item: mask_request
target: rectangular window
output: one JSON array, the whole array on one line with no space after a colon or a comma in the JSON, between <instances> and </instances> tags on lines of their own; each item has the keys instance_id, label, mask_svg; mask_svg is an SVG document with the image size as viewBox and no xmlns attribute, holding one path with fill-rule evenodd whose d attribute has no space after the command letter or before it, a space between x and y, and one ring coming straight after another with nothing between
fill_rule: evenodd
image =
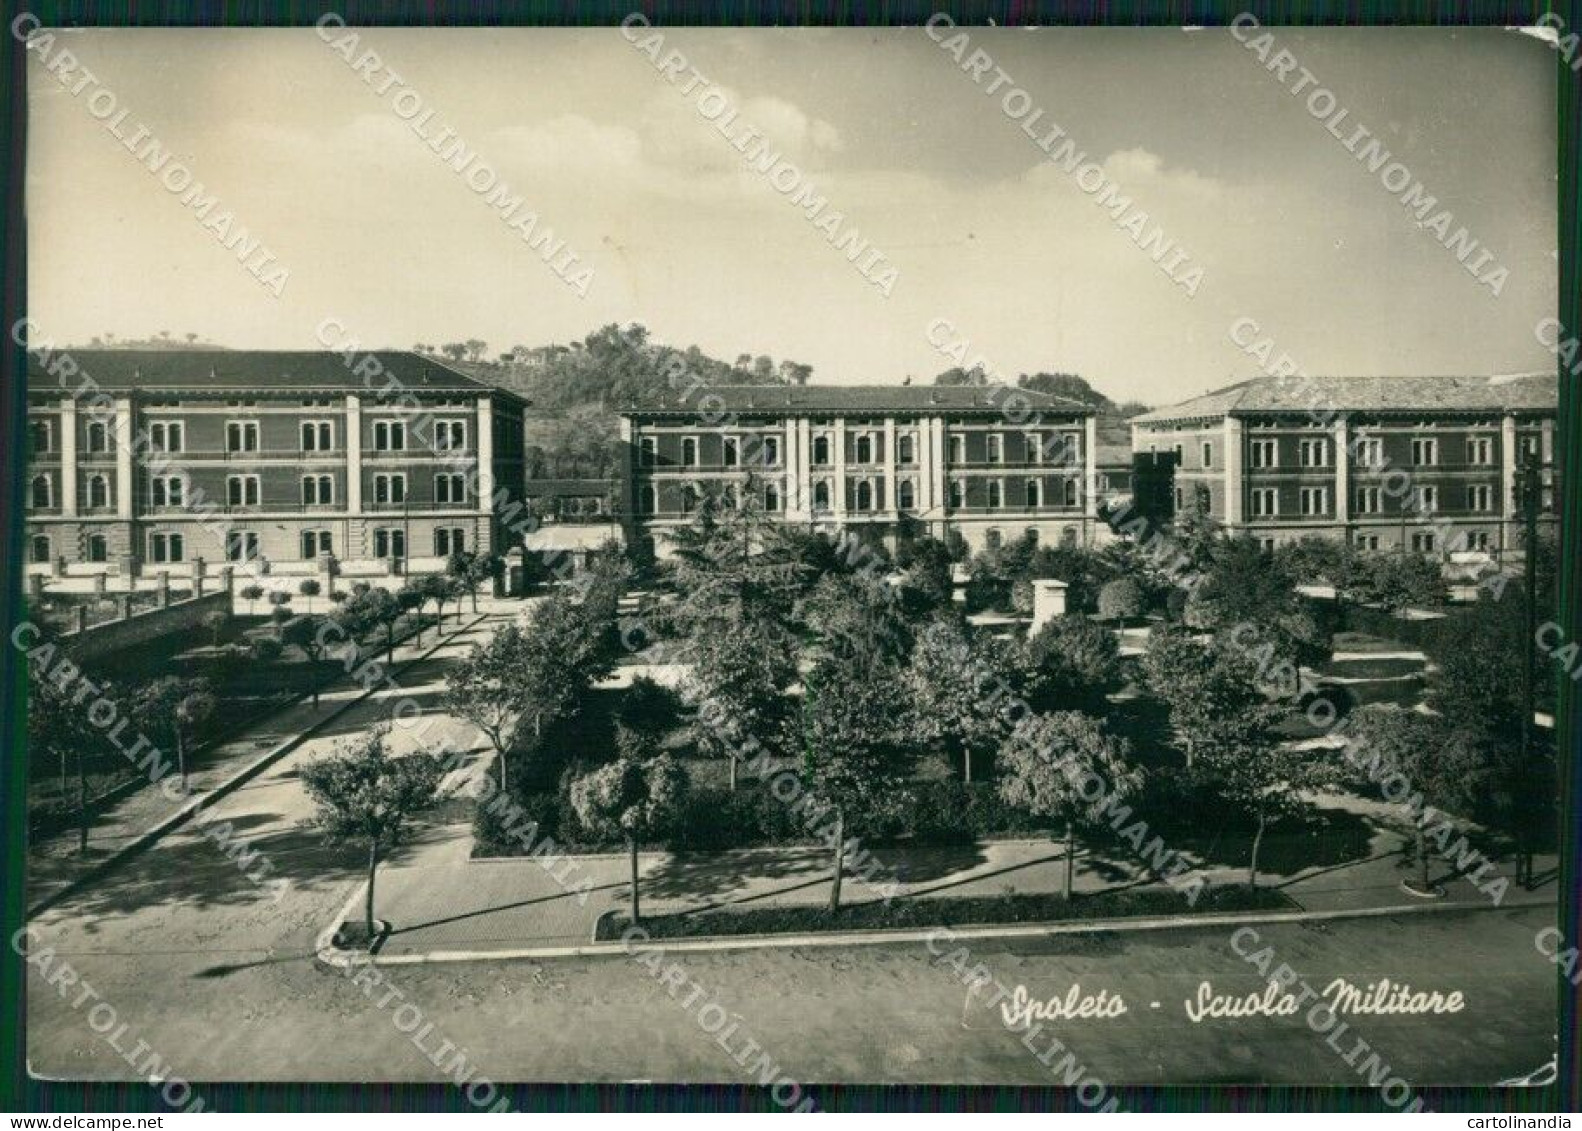
<instances>
[{"instance_id":1,"label":"rectangular window","mask_svg":"<svg viewBox=\"0 0 1582 1131\"><path fill-rule=\"evenodd\" d=\"M248 507L260 505L260 484L259 477L255 475L234 475L227 477L227 504L232 507Z\"/></svg>"},{"instance_id":2,"label":"rectangular window","mask_svg":"<svg viewBox=\"0 0 1582 1131\"><path fill-rule=\"evenodd\" d=\"M1250 445L1251 463L1252 468L1273 468L1277 466L1278 449L1277 442L1272 439L1253 440Z\"/></svg>"},{"instance_id":3,"label":"rectangular window","mask_svg":"<svg viewBox=\"0 0 1582 1131\"><path fill-rule=\"evenodd\" d=\"M966 463L966 450L965 437L961 435L952 435L949 440L949 459L952 464L960 465Z\"/></svg>"},{"instance_id":4,"label":"rectangular window","mask_svg":"<svg viewBox=\"0 0 1582 1131\"><path fill-rule=\"evenodd\" d=\"M405 532L401 528L377 528L374 532L375 558L406 558Z\"/></svg>"},{"instance_id":5,"label":"rectangular window","mask_svg":"<svg viewBox=\"0 0 1582 1131\"><path fill-rule=\"evenodd\" d=\"M1477 512L1488 512L1493 510L1493 500L1494 496L1492 488L1486 484L1467 486L1467 510Z\"/></svg>"},{"instance_id":6,"label":"rectangular window","mask_svg":"<svg viewBox=\"0 0 1582 1131\"><path fill-rule=\"evenodd\" d=\"M739 465L739 440L735 437L725 437L722 441L722 464L726 467L735 467Z\"/></svg>"},{"instance_id":7,"label":"rectangular window","mask_svg":"<svg viewBox=\"0 0 1582 1131\"><path fill-rule=\"evenodd\" d=\"M1357 441L1355 445L1358 465L1364 468L1376 469L1384 467L1383 443L1381 439L1374 437L1366 437Z\"/></svg>"},{"instance_id":8,"label":"rectangular window","mask_svg":"<svg viewBox=\"0 0 1582 1131\"><path fill-rule=\"evenodd\" d=\"M45 420L30 421L29 430L32 450L34 455L50 453L53 449L53 422Z\"/></svg>"},{"instance_id":9,"label":"rectangular window","mask_svg":"<svg viewBox=\"0 0 1582 1131\"><path fill-rule=\"evenodd\" d=\"M184 537L177 533L152 533L149 538L149 557L155 563L178 562L184 561Z\"/></svg>"},{"instance_id":10,"label":"rectangular window","mask_svg":"<svg viewBox=\"0 0 1582 1131\"><path fill-rule=\"evenodd\" d=\"M642 437L639 445L641 466L652 467L656 465L657 455L656 440L652 437Z\"/></svg>"},{"instance_id":11,"label":"rectangular window","mask_svg":"<svg viewBox=\"0 0 1582 1131\"><path fill-rule=\"evenodd\" d=\"M149 446L152 451L170 453L181 452L183 448L183 425L179 422L156 422L149 426Z\"/></svg>"},{"instance_id":12,"label":"rectangular window","mask_svg":"<svg viewBox=\"0 0 1582 1131\"><path fill-rule=\"evenodd\" d=\"M1483 437L1473 437L1467 439L1467 464L1478 466L1488 466L1493 464L1493 444L1491 438Z\"/></svg>"},{"instance_id":13,"label":"rectangular window","mask_svg":"<svg viewBox=\"0 0 1582 1131\"><path fill-rule=\"evenodd\" d=\"M255 452L259 450L259 424L255 421L232 421L227 423L226 432L226 449L228 453L238 453Z\"/></svg>"},{"instance_id":14,"label":"rectangular window","mask_svg":"<svg viewBox=\"0 0 1582 1131\"><path fill-rule=\"evenodd\" d=\"M1490 534L1486 531L1473 531L1467 537L1467 546L1469 550L1484 552L1488 551L1490 547Z\"/></svg>"},{"instance_id":15,"label":"rectangular window","mask_svg":"<svg viewBox=\"0 0 1582 1131\"><path fill-rule=\"evenodd\" d=\"M1435 551L1436 545L1436 538L1433 532L1413 532L1411 538L1411 544L1414 552L1423 553L1431 553Z\"/></svg>"},{"instance_id":16,"label":"rectangular window","mask_svg":"<svg viewBox=\"0 0 1582 1131\"><path fill-rule=\"evenodd\" d=\"M1205 442L1201 444L1202 467L1206 469L1211 469L1214 465L1213 444L1209 442Z\"/></svg>"},{"instance_id":17,"label":"rectangular window","mask_svg":"<svg viewBox=\"0 0 1582 1131\"><path fill-rule=\"evenodd\" d=\"M989 480L987 483L987 506L990 508L999 508L1002 504L1002 488L999 480Z\"/></svg>"},{"instance_id":18,"label":"rectangular window","mask_svg":"<svg viewBox=\"0 0 1582 1131\"><path fill-rule=\"evenodd\" d=\"M334 504L334 478L328 475L304 476L301 481L302 493L302 504L309 506L321 506Z\"/></svg>"},{"instance_id":19,"label":"rectangular window","mask_svg":"<svg viewBox=\"0 0 1582 1131\"><path fill-rule=\"evenodd\" d=\"M178 476L154 477L151 481L151 505L155 507L178 507L183 505L184 493L184 480Z\"/></svg>"},{"instance_id":20,"label":"rectangular window","mask_svg":"<svg viewBox=\"0 0 1582 1131\"><path fill-rule=\"evenodd\" d=\"M1438 507L1438 487L1431 485L1420 485L1415 488L1415 509L1424 513L1431 513L1436 511Z\"/></svg>"},{"instance_id":21,"label":"rectangular window","mask_svg":"<svg viewBox=\"0 0 1582 1131\"><path fill-rule=\"evenodd\" d=\"M301 557L305 560L316 559L321 553L328 554L333 554L333 545L331 533L326 530L308 530L302 532L300 538Z\"/></svg>"},{"instance_id":22,"label":"rectangular window","mask_svg":"<svg viewBox=\"0 0 1582 1131\"><path fill-rule=\"evenodd\" d=\"M436 503L461 504L466 502L465 474L448 473L434 476L434 495Z\"/></svg>"},{"instance_id":23,"label":"rectangular window","mask_svg":"<svg viewBox=\"0 0 1582 1131\"><path fill-rule=\"evenodd\" d=\"M762 463L768 467L777 467L780 462L780 441L778 437L771 436L763 438L762 449Z\"/></svg>"},{"instance_id":24,"label":"rectangular window","mask_svg":"<svg viewBox=\"0 0 1582 1131\"><path fill-rule=\"evenodd\" d=\"M90 454L100 454L110 451L108 426L101 422L90 422L85 430L86 451Z\"/></svg>"},{"instance_id":25,"label":"rectangular window","mask_svg":"<svg viewBox=\"0 0 1582 1131\"><path fill-rule=\"evenodd\" d=\"M1310 486L1300 488L1300 495L1301 513L1305 516L1321 516L1328 513L1328 488L1320 486Z\"/></svg>"},{"instance_id":26,"label":"rectangular window","mask_svg":"<svg viewBox=\"0 0 1582 1131\"><path fill-rule=\"evenodd\" d=\"M1356 507L1359 514L1377 514L1382 513L1382 503L1381 488L1374 486L1358 488L1356 496Z\"/></svg>"},{"instance_id":27,"label":"rectangular window","mask_svg":"<svg viewBox=\"0 0 1582 1131\"><path fill-rule=\"evenodd\" d=\"M402 474L376 474L374 478L374 503L379 504L403 504L406 500L406 476Z\"/></svg>"},{"instance_id":28,"label":"rectangular window","mask_svg":"<svg viewBox=\"0 0 1582 1131\"><path fill-rule=\"evenodd\" d=\"M306 421L301 423L300 430L302 451L307 452L327 452L333 450L333 427L330 421Z\"/></svg>"},{"instance_id":29,"label":"rectangular window","mask_svg":"<svg viewBox=\"0 0 1582 1131\"><path fill-rule=\"evenodd\" d=\"M463 528L457 527L442 527L435 529L433 539L435 556L442 557L449 557L454 554L460 554L465 552L465 537Z\"/></svg>"},{"instance_id":30,"label":"rectangular window","mask_svg":"<svg viewBox=\"0 0 1582 1131\"><path fill-rule=\"evenodd\" d=\"M1377 551L1380 547L1380 540L1378 535L1372 534L1357 534L1354 540L1354 545L1360 549Z\"/></svg>"},{"instance_id":31,"label":"rectangular window","mask_svg":"<svg viewBox=\"0 0 1582 1131\"><path fill-rule=\"evenodd\" d=\"M373 422L374 449L378 451L404 451L406 447L405 441L406 437L405 422L382 420Z\"/></svg>"},{"instance_id":32,"label":"rectangular window","mask_svg":"<svg viewBox=\"0 0 1582 1131\"><path fill-rule=\"evenodd\" d=\"M1027 462L1033 464L1039 464L1042 460L1044 442L1041 434L1034 432L1023 435Z\"/></svg>"},{"instance_id":33,"label":"rectangular window","mask_svg":"<svg viewBox=\"0 0 1582 1131\"><path fill-rule=\"evenodd\" d=\"M1414 466L1435 466L1438 462L1438 444L1437 439L1429 438L1413 438L1412 443L1412 455Z\"/></svg>"},{"instance_id":34,"label":"rectangular window","mask_svg":"<svg viewBox=\"0 0 1582 1131\"><path fill-rule=\"evenodd\" d=\"M1327 465L1327 441L1323 439L1302 439L1299 444L1300 464L1304 467L1321 467Z\"/></svg>"},{"instance_id":35,"label":"rectangular window","mask_svg":"<svg viewBox=\"0 0 1582 1131\"><path fill-rule=\"evenodd\" d=\"M435 422L433 448L437 451L463 451L467 445L465 420L442 420Z\"/></svg>"},{"instance_id":36,"label":"rectangular window","mask_svg":"<svg viewBox=\"0 0 1582 1131\"><path fill-rule=\"evenodd\" d=\"M1278 514L1278 491L1274 488L1256 488L1251 493L1251 507L1252 515L1256 517L1271 517Z\"/></svg>"},{"instance_id":37,"label":"rectangular window","mask_svg":"<svg viewBox=\"0 0 1582 1131\"><path fill-rule=\"evenodd\" d=\"M232 530L226 533L226 556L228 561L235 562L251 561L259 557L259 538L256 532Z\"/></svg>"}]
</instances>

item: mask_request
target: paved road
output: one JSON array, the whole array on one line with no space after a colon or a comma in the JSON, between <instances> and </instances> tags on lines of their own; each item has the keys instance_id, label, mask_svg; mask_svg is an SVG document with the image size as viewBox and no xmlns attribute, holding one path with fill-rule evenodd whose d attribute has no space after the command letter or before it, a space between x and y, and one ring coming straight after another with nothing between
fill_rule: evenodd
<instances>
[{"instance_id":1,"label":"paved road","mask_svg":"<svg viewBox=\"0 0 1582 1131\"><path fill-rule=\"evenodd\" d=\"M1034 1054L1049 1048L1047 1035L1030 1048L969 996L957 974L920 945L677 955L682 975L668 990L650 968L623 957L390 968L387 980L402 996L368 990L312 961L314 937L360 882L359 861L326 848L298 823L309 811L296 777L298 767L389 709L371 700L222 804L219 816L249 836L288 884L279 891L252 883L199 831L189 829L38 920L37 957L47 948L112 1005L127 1030L113 1044L34 970L29 980L29 1059L35 1073L64 1078L134 1078L123 1054L144 1040L175 1073L197 1080L439 1080L446 1074L429 1059L447 1041L463 1050L467 1065L497 1080L748 1080L733 1056L751 1039L786 1073L803 1081L1056 1083ZM1297 1019L1189 1022L1182 1005L1203 978L1240 995L1262 987L1260 976L1231 950L1224 929L1185 927L1161 932L1077 936L976 946L974 956L1007 986L1025 985L1035 998L1063 994L1071 984L1124 996L1130 1012L1119 1018L1060 1023L1050 1028L1093 1075L1110 1082L1356 1082L1355 1070ZM1262 927L1264 940L1317 987L1343 975L1360 983L1383 977L1466 995L1467 1009L1451 1017L1357 1017L1352 1028L1400 1075L1414 1083L1483 1083L1531 1071L1551 1055L1555 973L1533 948L1533 934L1553 918L1544 908ZM403 675L405 687L432 708L444 668L463 645L453 645ZM724 1041L699 1027L699 1010L716 1001L737 1026ZM477 745L470 728L443 718L435 729L460 745ZM417 854L457 843L456 829L441 826ZM395 1007L411 1001L429 1030Z\"/></svg>"}]
</instances>

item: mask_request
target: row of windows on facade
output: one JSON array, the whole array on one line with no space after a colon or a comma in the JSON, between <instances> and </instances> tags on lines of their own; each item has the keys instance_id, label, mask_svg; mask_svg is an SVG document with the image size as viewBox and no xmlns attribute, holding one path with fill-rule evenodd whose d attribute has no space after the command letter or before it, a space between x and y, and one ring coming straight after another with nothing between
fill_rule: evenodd
<instances>
[{"instance_id":1,"label":"row of windows on facade","mask_svg":"<svg viewBox=\"0 0 1582 1131\"><path fill-rule=\"evenodd\" d=\"M1329 515L1331 511L1331 489L1326 486L1303 486L1298 491L1299 515L1318 517ZM1462 497L1465 511L1477 513L1493 513L1498 509L1499 491L1495 486L1488 484L1466 485ZM1280 496L1278 488L1252 488L1248 493L1249 512L1252 517L1277 517L1280 513ZM1385 494L1381 487L1365 486L1355 490L1352 494L1354 514L1383 514ZM1439 485L1416 485L1407 509L1425 512L1438 511L1441 500L1441 491ZM1180 510L1186 505L1183 488L1177 487L1175 491L1176 508Z\"/></svg>"},{"instance_id":2,"label":"row of windows on facade","mask_svg":"<svg viewBox=\"0 0 1582 1131\"><path fill-rule=\"evenodd\" d=\"M743 443L739 437L723 437L720 467L780 466L780 441L778 437L762 437L756 442ZM1029 463L1069 464L1080 461L1080 446L1072 437L1029 433L1024 437ZM855 436L852 448L854 464L877 463L878 436L869 434ZM816 435L811 440L810 461L813 466L832 466L832 436ZM901 465L915 465L918 461L916 436L902 433L896 439L896 462ZM681 466L701 467L699 439L685 436L681 443ZM1005 463L1003 436L989 433L986 442L986 462L993 464ZM953 464L967 463L966 438L958 434L949 437L949 459ZM640 441L642 465L652 467L658 463L657 442L654 437L643 437Z\"/></svg>"},{"instance_id":3,"label":"row of windows on facade","mask_svg":"<svg viewBox=\"0 0 1582 1131\"><path fill-rule=\"evenodd\" d=\"M1443 547L1447 551L1461 551L1488 552L1493 546L1492 535L1486 531L1463 531L1457 533L1451 543ZM1436 533L1431 531L1415 531L1410 533L1408 544L1413 552L1424 554L1437 554L1441 548ZM1383 539L1377 533L1356 533L1351 542L1359 550L1378 551L1383 547ZM1263 549L1273 551L1278 547L1278 539L1263 537L1258 542Z\"/></svg>"},{"instance_id":4,"label":"row of windows on facade","mask_svg":"<svg viewBox=\"0 0 1582 1131\"><path fill-rule=\"evenodd\" d=\"M174 532L153 532L148 535L147 559L155 563L178 563L186 560L185 535ZM231 530L226 534L226 560L239 563L260 558L260 538L257 532ZM400 528L378 528L371 532L375 559L407 557L406 531ZM459 527L442 527L432 531L432 548L434 556L443 557L466 551L466 529ZM334 554L334 538L329 530L308 530L300 532L298 542L301 559L316 560L321 554ZM90 534L84 540L82 549L87 562L102 563L109 561L110 541L104 534ZM47 535L36 535L31 538L30 553L34 563L47 564L53 557L52 539Z\"/></svg>"},{"instance_id":5,"label":"row of windows on facade","mask_svg":"<svg viewBox=\"0 0 1582 1131\"><path fill-rule=\"evenodd\" d=\"M152 423L143 432L143 444L146 450L165 453L179 453L185 451L185 425L178 421ZM306 453L337 451L332 421L302 421L299 427L300 451ZM234 454L260 451L260 426L254 421L231 421L225 427L225 452ZM465 420L434 421L430 446L435 451L465 450L467 446L467 426ZM407 451L408 430L404 421L375 421L372 429L373 451ZM105 454L113 451L113 433L107 424L92 421L85 429L84 450L86 454ZM52 421L33 421L30 425L31 450L35 455L55 452L54 425Z\"/></svg>"},{"instance_id":6,"label":"row of windows on facade","mask_svg":"<svg viewBox=\"0 0 1582 1131\"><path fill-rule=\"evenodd\" d=\"M191 495L184 476L157 476L150 478L146 501L150 507L181 507ZM227 475L225 503L231 507L254 507L262 505L261 480L259 475ZM373 503L377 505L402 505L408 501L406 473L383 473L373 476ZM327 506L335 504L335 479L329 475L308 475L300 478L300 504L304 506ZM445 473L433 476L433 503L465 506L468 501L465 473ZM86 477L82 501L90 510L114 506L112 482L108 475L96 474ZM48 509L54 506L55 489L53 480L48 475L37 475L31 481L30 504L34 509Z\"/></svg>"},{"instance_id":7,"label":"row of windows on facade","mask_svg":"<svg viewBox=\"0 0 1582 1131\"><path fill-rule=\"evenodd\" d=\"M1298 440L1298 466L1305 468L1333 467L1331 440L1319 438ZM1366 468L1383 468L1385 464L1383 440L1379 438L1360 438L1350 443L1357 465ZM1248 444L1249 464L1256 469L1279 468L1279 443L1273 439L1253 439ZM1495 441L1489 437L1471 437L1465 441L1465 464L1472 466L1494 466ZM1440 464L1440 441L1436 438L1414 438L1411 442L1412 463L1416 466L1436 466ZM1529 458L1536 456L1540 449L1539 437L1523 436L1520 447L1522 455ZM1201 467L1215 467L1215 444L1205 440L1201 445ZM1178 459L1184 457L1184 444L1179 442L1171 446ZM1156 445L1150 445L1150 451L1156 450Z\"/></svg>"},{"instance_id":8,"label":"row of windows on facade","mask_svg":"<svg viewBox=\"0 0 1582 1131\"><path fill-rule=\"evenodd\" d=\"M1030 509L1046 505L1079 506L1080 492L1075 478L1063 481L1058 504L1048 501L1042 479L1027 479L1019 491L1008 491L1000 480L986 480L985 505L988 510L1020 505ZM860 512L878 509L882 495L879 481L865 479L856 483L850 509ZM829 480L818 480L812 486L812 506L815 511L831 510L834 486ZM897 486L897 510L910 511L917 509L917 486L912 480L900 480ZM777 512L783 509L784 501L778 485L768 484L761 491L760 498L766 511ZM966 484L960 480L951 480L948 485L948 507L961 510L967 506ZM654 485L648 483L639 490L639 507L643 514L657 513L658 492ZM687 485L680 490L681 513L690 513L696 509L700 495L695 487ZM736 506L738 496L735 484L726 484L720 495L728 506Z\"/></svg>"}]
</instances>

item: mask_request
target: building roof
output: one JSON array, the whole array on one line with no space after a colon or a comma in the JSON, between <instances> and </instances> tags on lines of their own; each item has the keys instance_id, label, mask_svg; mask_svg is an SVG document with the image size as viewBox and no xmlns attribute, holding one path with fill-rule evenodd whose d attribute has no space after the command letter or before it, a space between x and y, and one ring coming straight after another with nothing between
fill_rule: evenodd
<instances>
[{"instance_id":1,"label":"building roof","mask_svg":"<svg viewBox=\"0 0 1582 1131\"><path fill-rule=\"evenodd\" d=\"M410 392L458 392L476 395L486 393L519 400L515 395L461 373L438 360L408 351L381 351L347 354L331 351L175 350L68 350L53 354L29 353L28 382L30 392L54 392L75 388L89 377L103 390L114 392L314 392L377 393L392 378ZM52 359L68 354L81 369L77 376L58 378L47 371ZM382 369L366 380L353 371L368 356L376 360Z\"/></svg>"},{"instance_id":2,"label":"building roof","mask_svg":"<svg viewBox=\"0 0 1582 1131\"><path fill-rule=\"evenodd\" d=\"M1130 423L1141 424L1270 413L1300 413L1346 411L1388 413L1446 411L1459 412L1554 411L1558 404L1558 381L1555 373L1530 373L1513 375L1392 377L1259 377L1133 417Z\"/></svg>"},{"instance_id":3,"label":"building roof","mask_svg":"<svg viewBox=\"0 0 1582 1131\"><path fill-rule=\"evenodd\" d=\"M1093 415L1093 408L1077 401L1004 385L966 386L891 385L833 386L738 385L701 387L685 392L663 390L619 409L626 416L687 415L718 415L728 413L761 413L774 415L879 414L895 412L934 412L1023 413L1042 410L1069 415Z\"/></svg>"}]
</instances>

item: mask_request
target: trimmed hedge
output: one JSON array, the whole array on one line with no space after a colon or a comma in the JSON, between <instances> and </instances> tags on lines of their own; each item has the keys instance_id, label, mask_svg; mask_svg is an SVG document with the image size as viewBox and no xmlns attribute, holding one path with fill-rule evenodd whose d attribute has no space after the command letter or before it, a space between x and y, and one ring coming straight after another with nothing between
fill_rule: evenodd
<instances>
[{"instance_id":1,"label":"trimmed hedge","mask_svg":"<svg viewBox=\"0 0 1582 1131\"><path fill-rule=\"evenodd\" d=\"M1293 909L1297 906L1277 889L1225 886L1205 889L1194 903L1173 889L1159 888L1080 894L1068 901L1056 893L978 897L909 899L853 904L832 913L825 905L773 906L648 917L640 924L652 939L683 938L1019 923L1060 922L1161 915L1182 916L1220 912ZM596 935L598 941L618 940L631 923L627 916L617 914L600 917Z\"/></svg>"}]
</instances>

